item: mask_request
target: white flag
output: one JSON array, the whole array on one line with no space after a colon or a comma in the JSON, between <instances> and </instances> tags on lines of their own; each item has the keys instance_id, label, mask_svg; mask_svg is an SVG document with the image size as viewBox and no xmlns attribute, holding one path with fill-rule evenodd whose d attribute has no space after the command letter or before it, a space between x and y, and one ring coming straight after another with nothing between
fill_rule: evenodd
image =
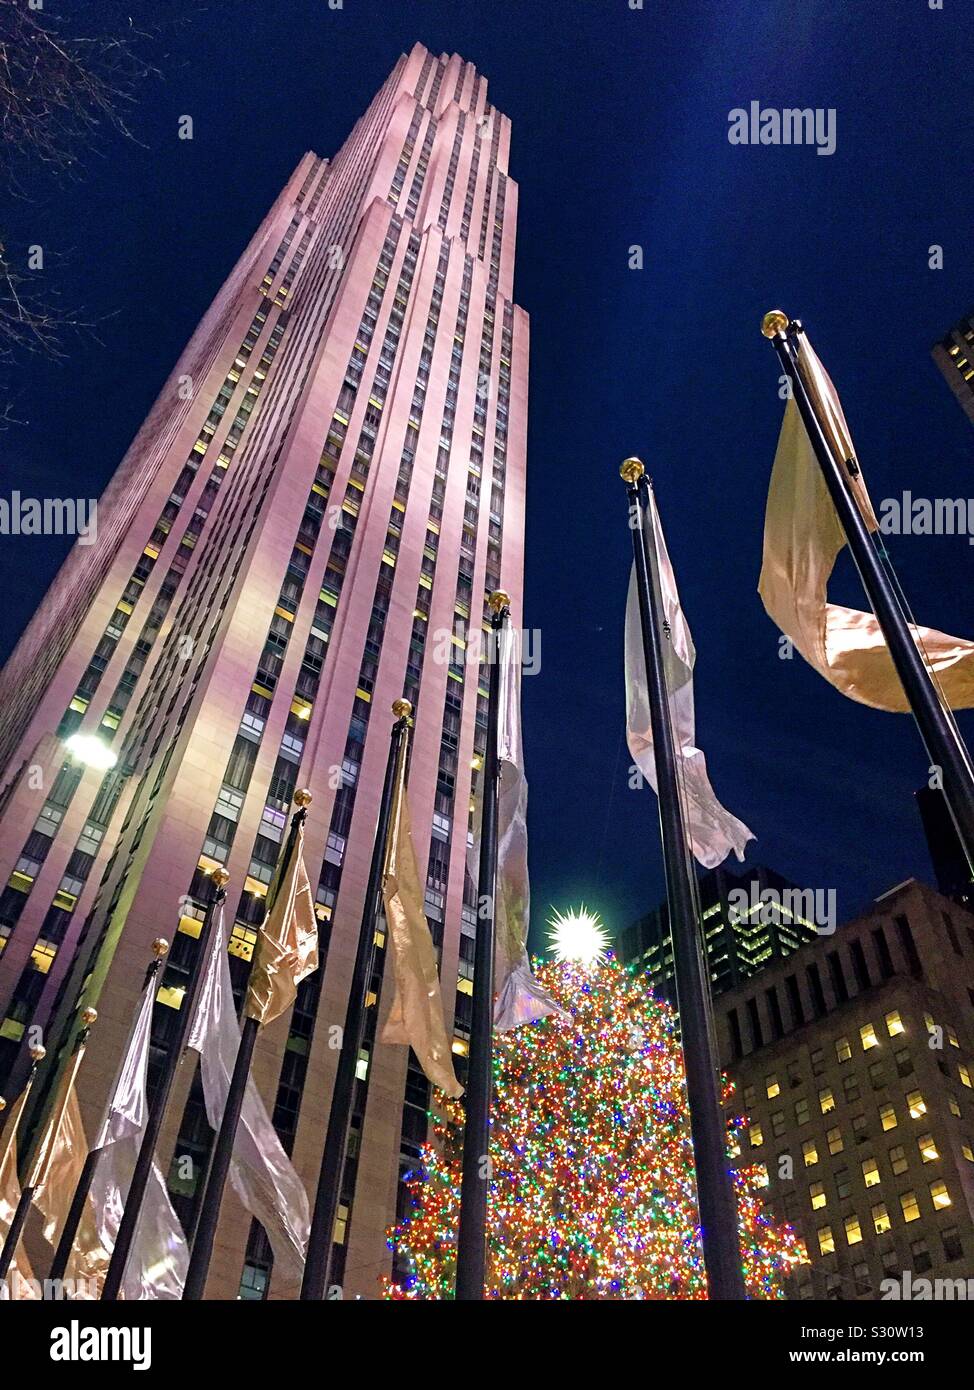
<instances>
[{"instance_id":1,"label":"white flag","mask_svg":"<svg viewBox=\"0 0 974 1390\"><path fill-rule=\"evenodd\" d=\"M497 884L494 921L495 937L495 996L494 1027L502 1032L549 1015L567 1016L532 975L526 948L530 914L526 814L528 789L523 769L520 712L520 666L518 637L509 622L500 629L497 651L492 654L499 664L498 754L500 773L497 819ZM477 881L479 844L475 842L470 857L472 875Z\"/></svg>"},{"instance_id":2,"label":"white flag","mask_svg":"<svg viewBox=\"0 0 974 1390\"><path fill-rule=\"evenodd\" d=\"M693 678L695 648L681 605L652 490L648 488L649 516L654 536L647 536L647 544L656 543L664 620L669 625L669 636L663 640L664 667L687 830L695 858L706 868L716 867L733 850L739 860L744 859L744 848L754 834L719 803L709 782L704 754L695 745ZM635 570L630 578L626 615L625 666L628 746L634 761L654 790L658 792L644 651Z\"/></svg>"},{"instance_id":3,"label":"white flag","mask_svg":"<svg viewBox=\"0 0 974 1390\"><path fill-rule=\"evenodd\" d=\"M94 1148L102 1149L92 1181L89 1199L106 1268L115 1244L133 1171L137 1160L148 1115L147 1078L155 988L144 989L128 1050L123 1058ZM137 1228L122 1281L121 1295L125 1300L181 1299L188 1263L186 1240L158 1165L153 1161ZM103 1273L94 1252L84 1248L85 1220L75 1241L76 1259L91 1274Z\"/></svg>"},{"instance_id":4,"label":"white flag","mask_svg":"<svg viewBox=\"0 0 974 1390\"><path fill-rule=\"evenodd\" d=\"M282 1271L295 1277L302 1272L310 1224L306 1191L281 1144L252 1077L248 1079L230 1167L231 1183L244 1206L265 1230L273 1250L275 1262ZM241 1036L233 999L223 909L221 905L187 1046L200 1053L202 1082L209 1126L219 1133Z\"/></svg>"}]
</instances>

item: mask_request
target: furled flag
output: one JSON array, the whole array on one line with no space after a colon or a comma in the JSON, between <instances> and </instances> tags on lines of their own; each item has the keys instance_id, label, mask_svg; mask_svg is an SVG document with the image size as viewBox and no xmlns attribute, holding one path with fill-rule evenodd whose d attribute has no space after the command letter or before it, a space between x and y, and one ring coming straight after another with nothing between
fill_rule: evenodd
<instances>
[{"instance_id":1,"label":"furled flag","mask_svg":"<svg viewBox=\"0 0 974 1390\"><path fill-rule=\"evenodd\" d=\"M508 622L499 631L497 649L492 655L499 664L498 756L500 771L497 817L497 886L494 919L495 933L495 992L494 1027L501 1032L549 1015L568 1018L532 974L526 950L530 909L526 815L528 789L523 769L520 716L520 664L517 634ZM479 827L470 855L472 877L477 881L479 848Z\"/></svg>"},{"instance_id":2,"label":"furled flag","mask_svg":"<svg viewBox=\"0 0 974 1390\"><path fill-rule=\"evenodd\" d=\"M22 1092L8 1118L0 1138L0 1249L5 1240L21 1197L21 1190L17 1169L17 1132L29 1090L29 1086ZM27 1255L21 1243L14 1255L5 1280L0 1283L0 1300L18 1300L37 1299L39 1295Z\"/></svg>"},{"instance_id":3,"label":"furled flag","mask_svg":"<svg viewBox=\"0 0 974 1390\"><path fill-rule=\"evenodd\" d=\"M382 1042L410 1044L428 1079L450 1097L459 1097L464 1090L456 1079L444 1020L436 956L424 909L424 896L412 841L405 771L405 739L399 747L384 864L383 897L386 920L391 941L395 978L395 997L382 1034Z\"/></svg>"},{"instance_id":4,"label":"furled flag","mask_svg":"<svg viewBox=\"0 0 974 1390\"><path fill-rule=\"evenodd\" d=\"M270 909L259 932L245 1004L245 1014L265 1026L285 1012L295 999L298 984L318 967L318 931L312 891L303 858L304 828L299 822L289 861L284 867L279 880L269 893Z\"/></svg>"},{"instance_id":5,"label":"furled flag","mask_svg":"<svg viewBox=\"0 0 974 1390\"><path fill-rule=\"evenodd\" d=\"M768 615L818 673L843 694L869 706L897 713L910 709L875 615L827 602L827 584L846 539L794 399L787 400L767 499L762 566L758 589ZM974 707L974 643L911 624L911 629L948 705L954 709ZM855 460L854 448L837 393L810 344L802 336L798 353L803 378L833 450L842 462ZM846 480L870 532L878 526L859 466Z\"/></svg>"},{"instance_id":6,"label":"furled flag","mask_svg":"<svg viewBox=\"0 0 974 1390\"><path fill-rule=\"evenodd\" d=\"M89 1200L75 1239L69 1274L93 1281L99 1290L106 1274L119 1229L148 1114L147 1079L155 989L151 985L144 988L129 1043L122 1060L95 1145L100 1154L91 1183ZM182 1228L171 1203L163 1174L153 1161L121 1287L121 1297L127 1300L173 1300L181 1298L188 1262L188 1249ZM73 1189L52 1181L70 1201Z\"/></svg>"},{"instance_id":7,"label":"furled flag","mask_svg":"<svg viewBox=\"0 0 974 1390\"><path fill-rule=\"evenodd\" d=\"M301 1275L310 1225L308 1202L304 1187L283 1148L252 1078L248 1079L231 1162L231 1182L244 1207L263 1226L273 1249L276 1265L292 1276ZM210 1126L218 1132L222 1121L241 1036L233 1000L223 908L221 904L187 1046L199 1052L206 1111Z\"/></svg>"},{"instance_id":8,"label":"furled flag","mask_svg":"<svg viewBox=\"0 0 974 1390\"><path fill-rule=\"evenodd\" d=\"M684 615L651 486L648 510L651 531L646 544L656 546L664 621L670 629L664 645L664 666L687 831L695 858L707 869L720 865L732 850L740 861L753 833L718 801L709 780L704 754L695 744L693 670L697 653ZM625 633L625 665L628 747L636 765L654 790L658 790L636 577L633 568L628 591Z\"/></svg>"}]
</instances>

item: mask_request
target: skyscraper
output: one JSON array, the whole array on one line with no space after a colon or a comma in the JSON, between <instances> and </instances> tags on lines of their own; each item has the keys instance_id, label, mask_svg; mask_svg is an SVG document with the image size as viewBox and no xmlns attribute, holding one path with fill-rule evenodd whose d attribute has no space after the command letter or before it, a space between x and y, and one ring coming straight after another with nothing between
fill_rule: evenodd
<instances>
[{"instance_id":1,"label":"skyscraper","mask_svg":"<svg viewBox=\"0 0 974 1390\"><path fill-rule=\"evenodd\" d=\"M968 418L974 423L974 310L950 330L931 350L933 358Z\"/></svg>"},{"instance_id":2,"label":"skyscraper","mask_svg":"<svg viewBox=\"0 0 974 1390\"><path fill-rule=\"evenodd\" d=\"M525 471L528 319L512 301L517 190L507 173L511 123L487 101L487 81L457 55L436 57L420 45L402 57L332 162L306 153L195 332L98 507L98 544L74 549L9 662L0 690L0 1064L16 1079L31 1025L47 1026L54 1047L81 1002L99 1007L79 1090L90 1126L106 1096L155 935L174 939L153 1023L157 1058L163 1055L195 951L211 871L228 868L233 982L241 990L295 788L312 790L305 849L321 930L321 969L302 984L294 1011L262 1034L254 1074L309 1191L317 1174L396 698L404 693L416 709L409 789L417 854L427 869L426 908L440 956L443 998L462 1080L476 916L474 888L465 869L473 778L483 752L487 688L477 650L489 592L501 585L513 594L513 622L520 622ZM373 1297L389 1259L383 1232L395 1216L400 1170L412 1162L426 1133L427 1084L402 1047L374 1046L375 1007L362 1055L333 1272L346 1294ZM266 1241L228 1192L207 1295L293 1294L274 1280ZM197 1082L182 1075L160 1151L183 1222L191 1225L210 1139Z\"/></svg>"}]
</instances>

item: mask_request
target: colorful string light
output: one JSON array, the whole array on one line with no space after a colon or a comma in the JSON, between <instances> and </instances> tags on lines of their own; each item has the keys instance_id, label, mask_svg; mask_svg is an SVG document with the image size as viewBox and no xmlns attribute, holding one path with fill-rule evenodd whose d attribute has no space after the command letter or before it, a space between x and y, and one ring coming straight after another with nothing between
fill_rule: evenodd
<instances>
[{"instance_id":1,"label":"colorful string light","mask_svg":"<svg viewBox=\"0 0 974 1390\"><path fill-rule=\"evenodd\" d=\"M700 1242L682 1060L671 1008L653 995L647 977L610 957L600 960L547 962L536 969L542 984L573 1017L573 1024L549 1018L496 1037L488 1229L488 1297L504 1299L703 1299L707 1292ZM422 1169L407 1178L412 1208L387 1241L397 1255L398 1278L385 1281L384 1296L394 1299L448 1299L453 1297L462 1145L463 1104L442 1099L434 1116L434 1141L424 1148ZM806 1256L792 1228L776 1226L762 1211L759 1167L736 1169L743 1267L750 1297L783 1298L783 1280ZM729 1131L732 1146L743 1120L737 1119Z\"/></svg>"}]
</instances>

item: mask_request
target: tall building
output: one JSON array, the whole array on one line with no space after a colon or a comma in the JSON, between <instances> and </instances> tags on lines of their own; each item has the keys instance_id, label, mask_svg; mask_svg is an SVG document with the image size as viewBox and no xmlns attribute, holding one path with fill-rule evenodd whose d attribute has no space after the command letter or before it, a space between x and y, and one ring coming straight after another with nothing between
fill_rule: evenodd
<instances>
[{"instance_id":1,"label":"tall building","mask_svg":"<svg viewBox=\"0 0 974 1390\"><path fill-rule=\"evenodd\" d=\"M974 423L974 310L953 327L931 350L933 358L968 418Z\"/></svg>"},{"instance_id":2,"label":"tall building","mask_svg":"<svg viewBox=\"0 0 974 1390\"><path fill-rule=\"evenodd\" d=\"M720 995L816 937L814 895L797 887L771 869L759 865L739 874L722 865L701 875L697 882L713 993ZM666 900L623 931L615 943L616 954L626 963L640 962L650 973L654 989L676 1009L677 1002L668 906Z\"/></svg>"},{"instance_id":3,"label":"tall building","mask_svg":"<svg viewBox=\"0 0 974 1390\"><path fill-rule=\"evenodd\" d=\"M883 1294L882 1280L895 1279L902 1293L905 1279L973 1279L974 1268L974 915L913 879L882 895L867 913L720 997L716 1009L722 1062L737 1085L734 1110L746 1115L740 1162L755 1165L773 1218L792 1223L804 1241L811 1263L796 1274L791 1297L874 1300Z\"/></svg>"},{"instance_id":4,"label":"tall building","mask_svg":"<svg viewBox=\"0 0 974 1390\"><path fill-rule=\"evenodd\" d=\"M79 1087L90 1127L106 1098L155 936L173 939L153 1023L156 1060L164 1056L194 956L211 872L221 864L230 872L231 967L240 996L295 788L312 790L305 845L321 930L321 968L302 985L293 1012L262 1033L253 1073L309 1192L316 1182L393 717L392 700L404 694L416 707L409 791L418 858L427 868L426 908L439 952L444 1002L461 1077L467 1044L476 898L465 869L473 779L485 742L486 677L476 653L489 593L501 585L513 594L513 622L521 622L529 320L513 301L517 185L508 176L510 121L488 102L486 81L467 61L417 46L401 58L334 160L306 153L205 315L99 504L97 545L74 549L14 653L0 685L0 1044L6 1077L21 1076L30 1027L45 1027L54 1046L82 1001L99 1009ZM361 1061L332 1274L347 1296L375 1297L389 1262L384 1230L396 1217L402 1167L412 1165L426 1133L427 1084L403 1047L375 1046L376 1014L389 1004L387 989L372 1010ZM207 1296L292 1296L273 1273L266 1241L228 1190ZM210 1140L198 1084L185 1064L160 1150L182 1219L191 1224Z\"/></svg>"}]
</instances>

